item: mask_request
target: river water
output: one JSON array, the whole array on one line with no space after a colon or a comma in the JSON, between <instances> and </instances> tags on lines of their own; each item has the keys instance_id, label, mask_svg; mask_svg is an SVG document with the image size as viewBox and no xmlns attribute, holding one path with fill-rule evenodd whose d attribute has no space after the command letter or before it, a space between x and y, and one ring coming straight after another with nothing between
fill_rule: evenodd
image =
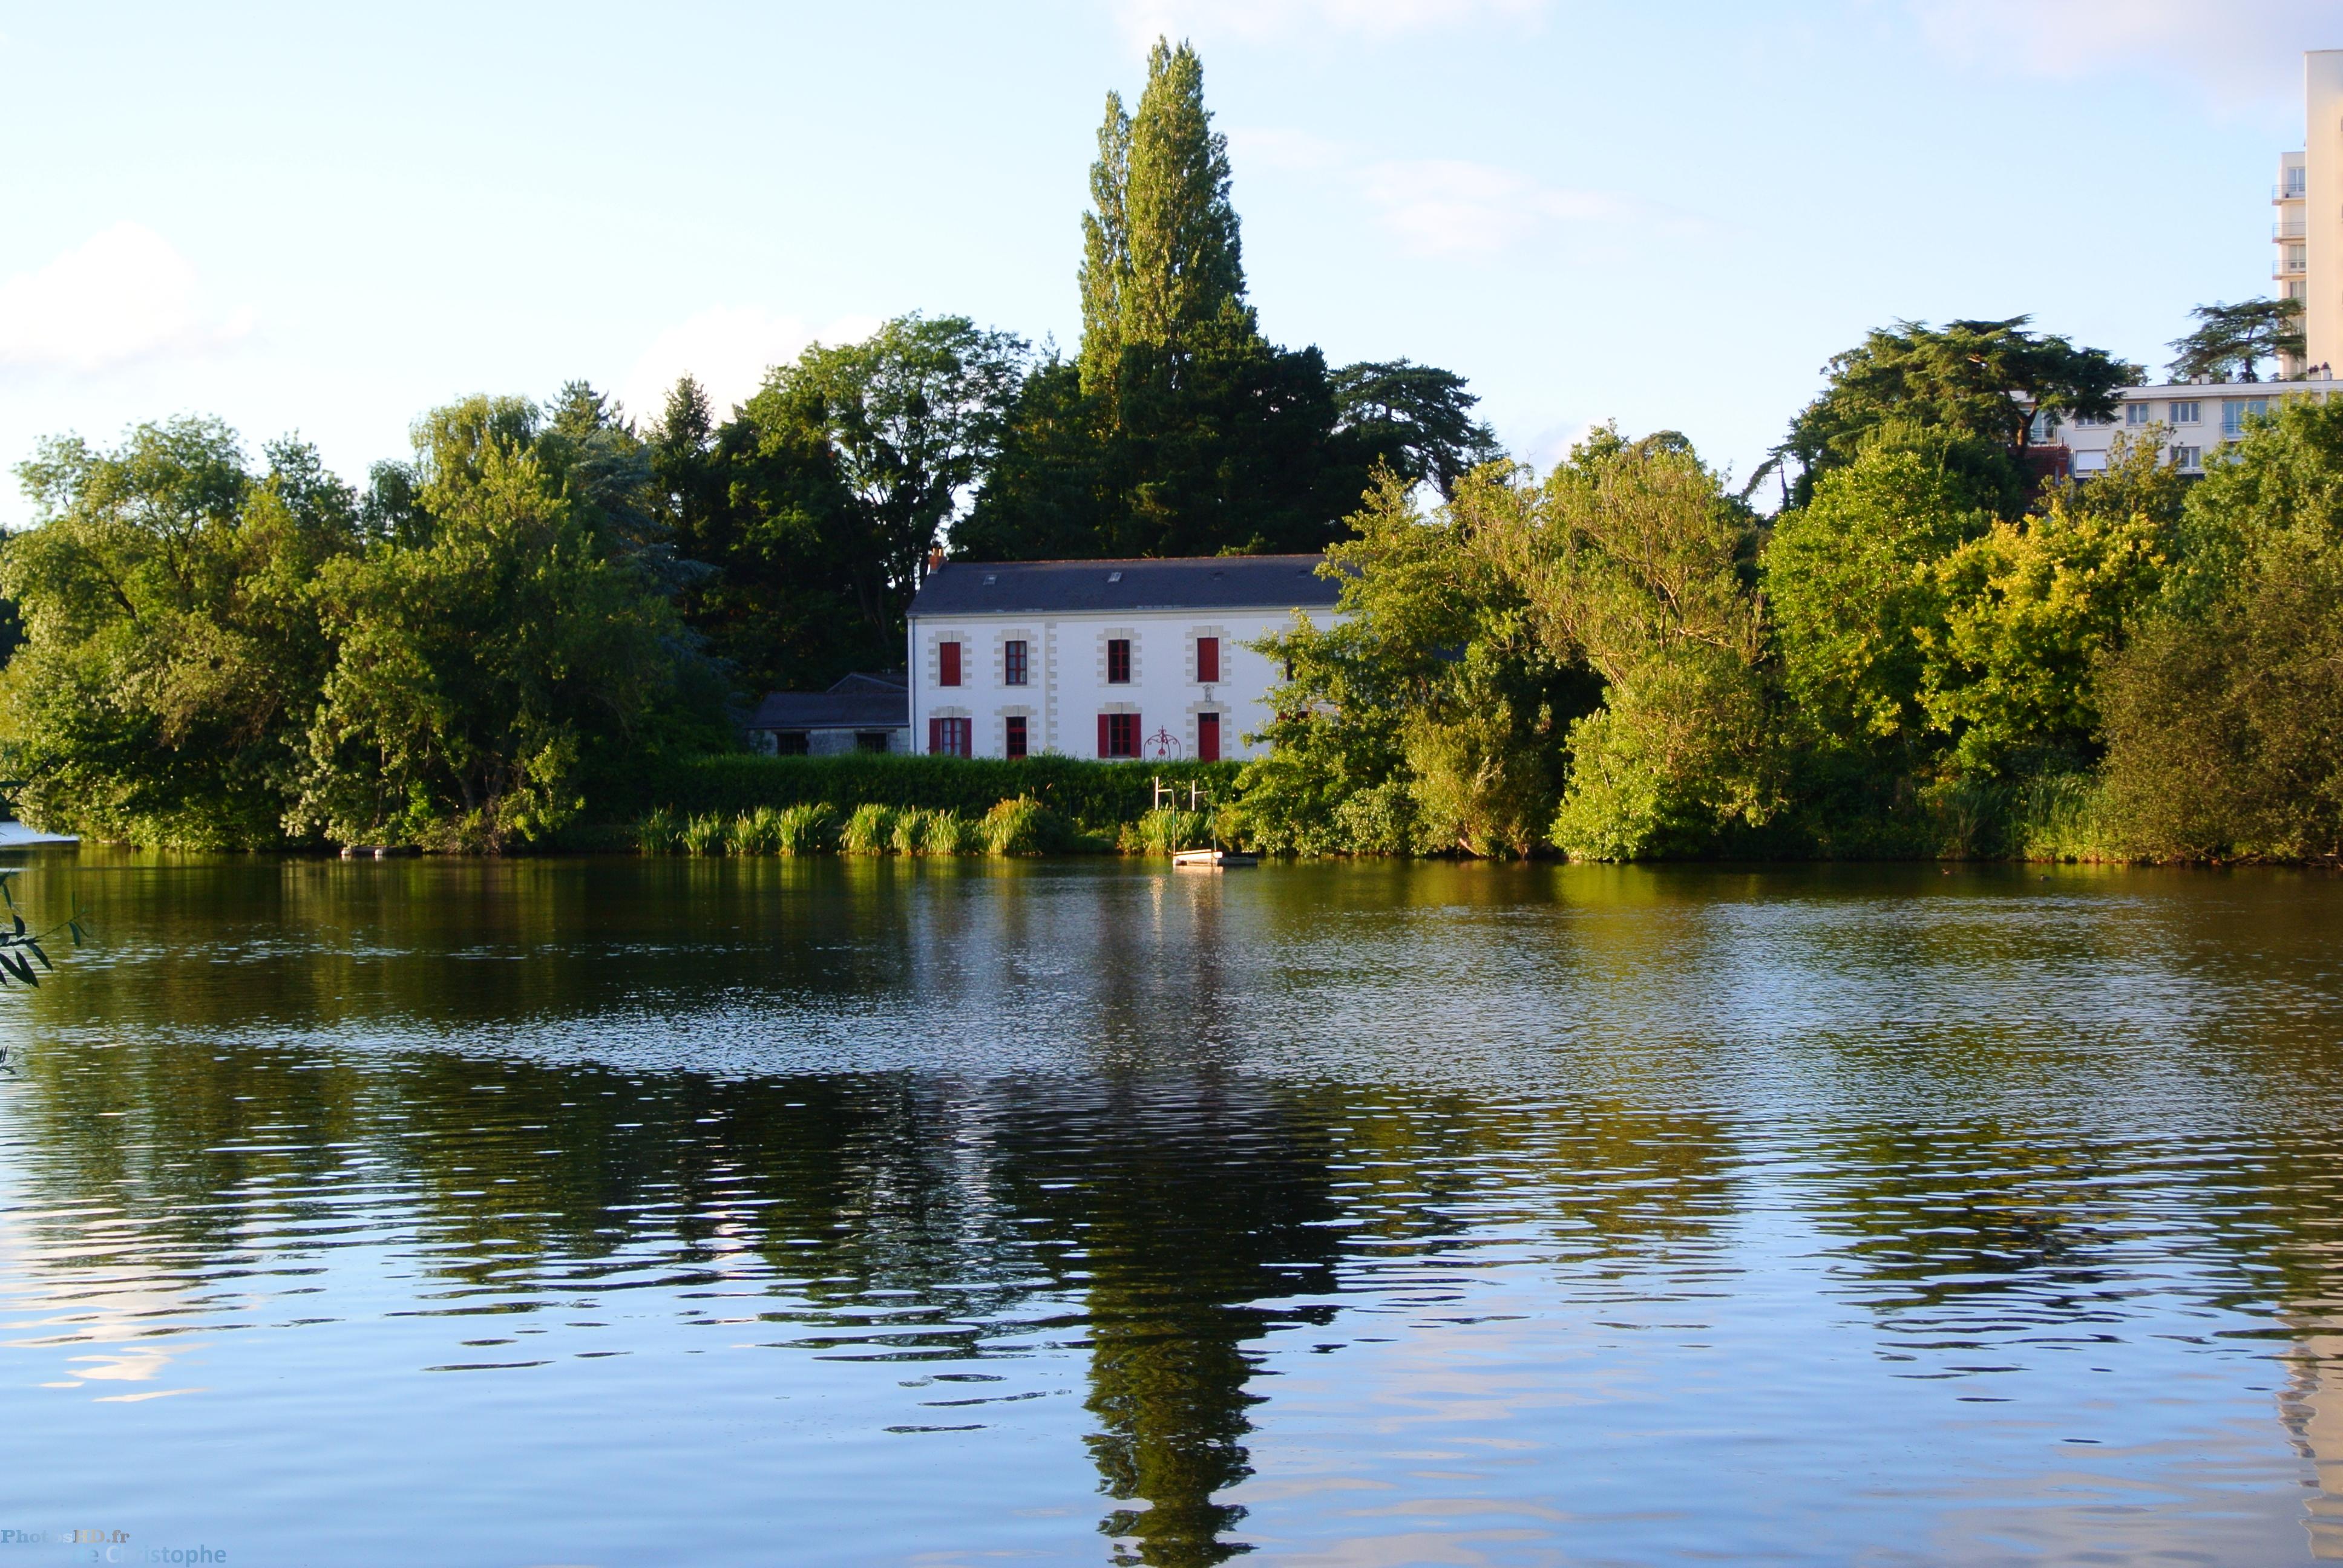
<instances>
[{"instance_id":1,"label":"river water","mask_svg":"<svg viewBox=\"0 0 2343 1568\"><path fill-rule=\"evenodd\" d=\"M2289 1563L2343 1552L2343 879L2311 872L1301 865L1202 876L1123 863L210 860L90 852L20 857L19 895L37 921L80 903L98 940L0 1005L0 1567L75 1560L297 1564L1216 1563L1249 1552L1275 1563Z\"/></svg>"}]
</instances>

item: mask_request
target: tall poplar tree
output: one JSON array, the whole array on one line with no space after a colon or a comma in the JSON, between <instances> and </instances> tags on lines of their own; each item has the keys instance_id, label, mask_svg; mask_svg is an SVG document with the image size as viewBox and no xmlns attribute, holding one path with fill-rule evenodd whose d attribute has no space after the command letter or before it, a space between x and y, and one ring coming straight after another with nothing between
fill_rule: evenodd
<instances>
[{"instance_id":1,"label":"tall poplar tree","mask_svg":"<svg viewBox=\"0 0 2343 1568\"><path fill-rule=\"evenodd\" d=\"M1198 328L1214 321L1231 306L1242 307L1244 289L1238 221L1230 196L1232 176L1225 136L1213 132L1203 101L1202 65L1191 45L1158 39L1149 56L1149 76L1135 116L1126 116L1119 95L1110 93L1091 179L1093 210L1084 216L1082 386L1093 395L1112 387L1125 349L1141 345L1180 355Z\"/></svg>"}]
</instances>

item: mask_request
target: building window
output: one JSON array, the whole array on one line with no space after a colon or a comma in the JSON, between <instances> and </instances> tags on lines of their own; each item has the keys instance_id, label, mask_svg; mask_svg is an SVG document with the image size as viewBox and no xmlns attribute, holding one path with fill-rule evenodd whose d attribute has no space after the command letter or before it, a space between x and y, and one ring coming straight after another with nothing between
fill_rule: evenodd
<instances>
[{"instance_id":1,"label":"building window","mask_svg":"<svg viewBox=\"0 0 2343 1568\"><path fill-rule=\"evenodd\" d=\"M855 738L856 749L858 752L882 754L891 751L890 734L885 731L857 731Z\"/></svg>"},{"instance_id":2,"label":"building window","mask_svg":"<svg viewBox=\"0 0 2343 1568\"><path fill-rule=\"evenodd\" d=\"M2088 414L2077 414L2073 420L2077 427L2098 427L2112 424L2111 418L2102 416Z\"/></svg>"},{"instance_id":3,"label":"building window","mask_svg":"<svg viewBox=\"0 0 2343 1568\"><path fill-rule=\"evenodd\" d=\"M2151 422L2153 414L2153 404L2144 401L2133 401L2125 404L2126 425L2133 427L2144 426Z\"/></svg>"},{"instance_id":4,"label":"building window","mask_svg":"<svg viewBox=\"0 0 2343 1568\"><path fill-rule=\"evenodd\" d=\"M2195 400L2173 401L2170 406L2170 421L2177 425L2193 425L2200 422L2201 417L2200 403Z\"/></svg>"},{"instance_id":5,"label":"building window","mask_svg":"<svg viewBox=\"0 0 2343 1568\"><path fill-rule=\"evenodd\" d=\"M2307 195L2307 166L2288 166L2283 171L2283 195L2288 198L2300 198Z\"/></svg>"},{"instance_id":6,"label":"building window","mask_svg":"<svg viewBox=\"0 0 2343 1568\"><path fill-rule=\"evenodd\" d=\"M1140 715L1128 713L1105 713L1098 716L1099 755L1102 759L1137 759L1140 755Z\"/></svg>"},{"instance_id":7,"label":"building window","mask_svg":"<svg viewBox=\"0 0 2343 1568\"><path fill-rule=\"evenodd\" d=\"M1215 711L1203 711L1197 714L1197 759L1203 761L1218 761L1222 758L1221 737L1221 715Z\"/></svg>"},{"instance_id":8,"label":"building window","mask_svg":"<svg viewBox=\"0 0 2343 1568\"><path fill-rule=\"evenodd\" d=\"M1028 644L1023 640L1010 640L1004 644L1003 652L1004 684L1020 688L1028 684Z\"/></svg>"},{"instance_id":9,"label":"building window","mask_svg":"<svg viewBox=\"0 0 2343 1568\"><path fill-rule=\"evenodd\" d=\"M2202 459L2202 448L2195 446L2175 446L2170 450L2170 462L2175 468L2185 470L2196 470L2201 468Z\"/></svg>"},{"instance_id":10,"label":"building window","mask_svg":"<svg viewBox=\"0 0 2343 1568\"><path fill-rule=\"evenodd\" d=\"M2307 244L2289 243L2283 246L2284 271L2299 273L2307 270Z\"/></svg>"},{"instance_id":11,"label":"building window","mask_svg":"<svg viewBox=\"0 0 2343 1568\"><path fill-rule=\"evenodd\" d=\"M930 754L966 758L971 754L971 720L966 718L934 718L930 720Z\"/></svg>"},{"instance_id":12,"label":"building window","mask_svg":"<svg viewBox=\"0 0 2343 1568\"><path fill-rule=\"evenodd\" d=\"M785 756L804 756L809 754L809 736L805 731L784 731L776 733L773 738L775 754Z\"/></svg>"},{"instance_id":13,"label":"building window","mask_svg":"<svg viewBox=\"0 0 2343 1568\"><path fill-rule=\"evenodd\" d=\"M959 687L961 683L961 645L956 641L947 641L939 644L939 685L945 687Z\"/></svg>"},{"instance_id":14,"label":"building window","mask_svg":"<svg viewBox=\"0 0 2343 1568\"><path fill-rule=\"evenodd\" d=\"M2047 443L2055 438L2060 419L2056 412L2049 410L2041 410L2035 413L2029 422L2029 442L2036 444Z\"/></svg>"},{"instance_id":15,"label":"building window","mask_svg":"<svg viewBox=\"0 0 2343 1568\"><path fill-rule=\"evenodd\" d=\"M1196 679L1200 684L1215 684L1221 679L1220 664L1220 639L1216 637L1199 637L1195 642Z\"/></svg>"},{"instance_id":16,"label":"building window","mask_svg":"<svg viewBox=\"0 0 2343 1568\"><path fill-rule=\"evenodd\" d=\"M1022 759L1028 755L1027 717L1021 715L1011 715L1005 719L1004 754L1009 759Z\"/></svg>"},{"instance_id":17,"label":"building window","mask_svg":"<svg viewBox=\"0 0 2343 1568\"><path fill-rule=\"evenodd\" d=\"M2236 439L2243 434L2245 422L2247 418L2264 416L2268 413L2268 399L2264 397L2225 400L2223 407L2223 432L2226 438Z\"/></svg>"},{"instance_id":18,"label":"building window","mask_svg":"<svg viewBox=\"0 0 2343 1568\"><path fill-rule=\"evenodd\" d=\"M1107 681L1111 684L1129 684L1131 680L1131 644L1128 639L1113 638L1107 642Z\"/></svg>"}]
</instances>

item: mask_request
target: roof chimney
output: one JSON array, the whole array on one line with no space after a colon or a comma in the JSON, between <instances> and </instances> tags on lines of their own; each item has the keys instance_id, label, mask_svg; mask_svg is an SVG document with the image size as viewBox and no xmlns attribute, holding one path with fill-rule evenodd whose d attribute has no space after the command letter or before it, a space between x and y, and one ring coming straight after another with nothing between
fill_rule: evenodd
<instances>
[{"instance_id":1,"label":"roof chimney","mask_svg":"<svg viewBox=\"0 0 2343 1568\"><path fill-rule=\"evenodd\" d=\"M926 564L926 573L932 574L944 564L945 553L940 546L930 547Z\"/></svg>"}]
</instances>

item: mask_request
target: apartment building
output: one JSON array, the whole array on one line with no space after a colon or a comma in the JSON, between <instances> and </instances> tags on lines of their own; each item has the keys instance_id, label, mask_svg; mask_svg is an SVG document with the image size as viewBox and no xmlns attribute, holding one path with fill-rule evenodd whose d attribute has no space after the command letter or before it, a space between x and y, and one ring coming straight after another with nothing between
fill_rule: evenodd
<instances>
[{"instance_id":1,"label":"apartment building","mask_svg":"<svg viewBox=\"0 0 2343 1568\"><path fill-rule=\"evenodd\" d=\"M2280 375L2298 377L2306 368L2343 364L2343 49L2308 52L2305 56L2306 128L2303 150L2282 154L2273 195L2275 254L2272 276L2279 296L2304 302L2305 355L2281 364Z\"/></svg>"}]
</instances>

